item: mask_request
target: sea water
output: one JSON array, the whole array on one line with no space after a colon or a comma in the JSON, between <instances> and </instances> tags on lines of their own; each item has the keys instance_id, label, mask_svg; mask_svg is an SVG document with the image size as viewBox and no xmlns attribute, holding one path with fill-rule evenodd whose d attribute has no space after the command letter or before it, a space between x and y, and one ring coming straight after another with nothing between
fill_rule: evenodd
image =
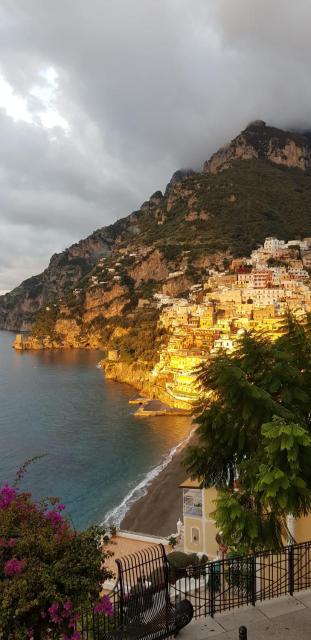
<instances>
[{"instance_id":1,"label":"sea water","mask_svg":"<svg viewBox=\"0 0 311 640\"><path fill-rule=\"evenodd\" d=\"M30 490L37 499L46 496L58 496L65 503L67 512L78 529L109 519L119 523L133 501L145 492L148 484L171 458L176 446L188 436L190 419L182 416L138 417L133 416L136 407L128 404L135 391L127 385L104 380L103 371L97 366L103 354L98 351L76 350L17 352L11 347L14 334L0 330L0 484L12 481L18 468L27 460L35 456L44 456L30 466L21 486L25 490Z\"/></svg>"}]
</instances>

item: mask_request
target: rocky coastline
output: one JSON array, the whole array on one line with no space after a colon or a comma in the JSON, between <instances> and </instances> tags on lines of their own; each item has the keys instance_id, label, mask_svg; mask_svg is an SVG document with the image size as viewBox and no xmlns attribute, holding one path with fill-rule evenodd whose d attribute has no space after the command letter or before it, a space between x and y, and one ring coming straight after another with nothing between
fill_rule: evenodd
<instances>
[{"instance_id":1,"label":"rocky coastline","mask_svg":"<svg viewBox=\"0 0 311 640\"><path fill-rule=\"evenodd\" d=\"M150 399L158 400L173 409L178 409L185 413L189 413L189 406L181 401L175 401L173 397L169 395L165 389L165 381L154 377L150 369L145 364L137 362L131 363L120 361L112 361L107 358L100 360L99 364L104 373L106 379L121 383L125 383L131 386L144 396ZM40 339L30 335L17 334L12 346L17 351L68 349L72 348L79 349L97 349L104 348L95 334L92 341L88 340L87 346L80 341L74 339L74 337L67 334L65 341L61 342L51 339L51 337ZM145 415L149 414L146 410Z\"/></svg>"}]
</instances>

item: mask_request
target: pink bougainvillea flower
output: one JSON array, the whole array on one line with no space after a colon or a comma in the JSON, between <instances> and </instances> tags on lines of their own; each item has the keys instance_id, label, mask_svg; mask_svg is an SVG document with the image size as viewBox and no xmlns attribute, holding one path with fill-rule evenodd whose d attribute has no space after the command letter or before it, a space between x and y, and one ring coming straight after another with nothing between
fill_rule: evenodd
<instances>
[{"instance_id":1,"label":"pink bougainvillea flower","mask_svg":"<svg viewBox=\"0 0 311 640\"><path fill-rule=\"evenodd\" d=\"M41 619L45 619L47 616L46 611L45 613L44 609L41 609L40 613Z\"/></svg>"},{"instance_id":2,"label":"pink bougainvillea flower","mask_svg":"<svg viewBox=\"0 0 311 640\"><path fill-rule=\"evenodd\" d=\"M77 614L71 615L70 619L68 623L68 627L70 628L74 628L76 624L79 619L79 614L75 613Z\"/></svg>"},{"instance_id":3,"label":"pink bougainvillea flower","mask_svg":"<svg viewBox=\"0 0 311 640\"><path fill-rule=\"evenodd\" d=\"M27 638L30 640L34 639L33 638L33 629L27 629L26 632Z\"/></svg>"},{"instance_id":4,"label":"pink bougainvillea flower","mask_svg":"<svg viewBox=\"0 0 311 640\"><path fill-rule=\"evenodd\" d=\"M54 529L58 529L64 524L64 520L61 514L56 510L51 510L46 512L46 517L50 522L52 526Z\"/></svg>"},{"instance_id":5,"label":"pink bougainvillea flower","mask_svg":"<svg viewBox=\"0 0 311 640\"><path fill-rule=\"evenodd\" d=\"M48 613L49 611L51 621L57 624L57 623L61 621L61 617L58 612L59 612L59 603L55 602L48 608Z\"/></svg>"},{"instance_id":6,"label":"pink bougainvillea flower","mask_svg":"<svg viewBox=\"0 0 311 640\"><path fill-rule=\"evenodd\" d=\"M100 602L95 605L94 610L95 613L102 613L108 616L114 615L113 614L113 608L112 604L108 595L104 595L101 599Z\"/></svg>"},{"instance_id":7,"label":"pink bougainvillea flower","mask_svg":"<svg viewBox=\"0 0 311 640\"><path fill-rule=\"evenodd\" d=\"M17 493L15 489L9 485L5 485L1 488L0 493L0 509L5 509L10 506L10 505L16 498Z\"/></svg>"},{"instance_id":8,"label":"pink bougainvillea flower","mask_svg":"<svg viewBox=\"0 0 311 640\"><path fill-rule=\"evenodd\" d=\"M66 617L67 615L67 617L71 615L71 613L73 606L71 601L69 600L65 602L63 606L64 611L63 615Z\"/></svg>"},{"instance_id":9,"label":"pink bougainvillea flower","mask_svg":"<svg viewBox=\"0 0 311 640\"><path fill-rule=\"evenodd\" d=\"M7 545L10 548L12 548L16 546L17 542L17 540L13 538L12 538L8 540Z\"/></svg>"},{"instance_id":10,"label":"pink bougainvillea flower","mask_svg":"<svg viewBox=\"0 0 311 640\"><path fill-rule=\"evenodd\" d=\"M22 573L25 568L27 564L26 560L20 560L14 557L12 559L7 561L4 566L4 573L7 577Z\"/></svg>"},{"instance_id":11,"label":"pink bougainvillea flower","mask_svg":"<svg viewBox=\"0 0 311 640\"><path fill-rule=\"evenodd\" d=\"M81 640L81 634L79 632L75 631L71 636L64 635L62 636L62 640Z\"/></svg>"}]
</instances>

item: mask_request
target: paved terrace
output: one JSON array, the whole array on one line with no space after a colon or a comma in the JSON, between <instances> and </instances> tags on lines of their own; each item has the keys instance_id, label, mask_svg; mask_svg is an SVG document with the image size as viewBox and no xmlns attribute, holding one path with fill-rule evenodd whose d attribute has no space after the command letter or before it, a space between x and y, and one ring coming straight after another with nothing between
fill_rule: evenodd
<instances>
[{"instance_id":1,"label":"paved terrace","mask_svg":"<svg viewBox=\"0 0 311 640\"><path fill-rule=\"evenodd\" d=\"M265 601L254 606L247 606L217 615L213 619L209 616L194 621L178 634L179 640L209 640L214 637L220 640L238 640L238 628L243 625L247 627L247 640L311 640L311 590L295 593L294 597L286 596Z\"/></svg>"}]
</instances>

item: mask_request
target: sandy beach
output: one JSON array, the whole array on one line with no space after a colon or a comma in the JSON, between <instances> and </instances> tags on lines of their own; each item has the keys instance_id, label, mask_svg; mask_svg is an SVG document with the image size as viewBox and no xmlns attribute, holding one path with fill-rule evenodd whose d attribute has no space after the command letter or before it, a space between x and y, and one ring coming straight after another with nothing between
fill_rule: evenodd
<instances>
[{"instance_id":1,"label":"sandy beach","mask_svg":"<svg viewBox=\"0 0 311 640\"><path fill-rule=\"evenodd\" d=\"M131 531L162 536L166 536L176 532L176 524L179 518L182 518L183 513L182 496L182 490L178 487L187 477L187 472L182 463L182 459L184 452L184 448L178 451L168 465L152 482L148 488L148 493L133 504L121 523L121 529Z\"/></svg>"}]
</instances>

